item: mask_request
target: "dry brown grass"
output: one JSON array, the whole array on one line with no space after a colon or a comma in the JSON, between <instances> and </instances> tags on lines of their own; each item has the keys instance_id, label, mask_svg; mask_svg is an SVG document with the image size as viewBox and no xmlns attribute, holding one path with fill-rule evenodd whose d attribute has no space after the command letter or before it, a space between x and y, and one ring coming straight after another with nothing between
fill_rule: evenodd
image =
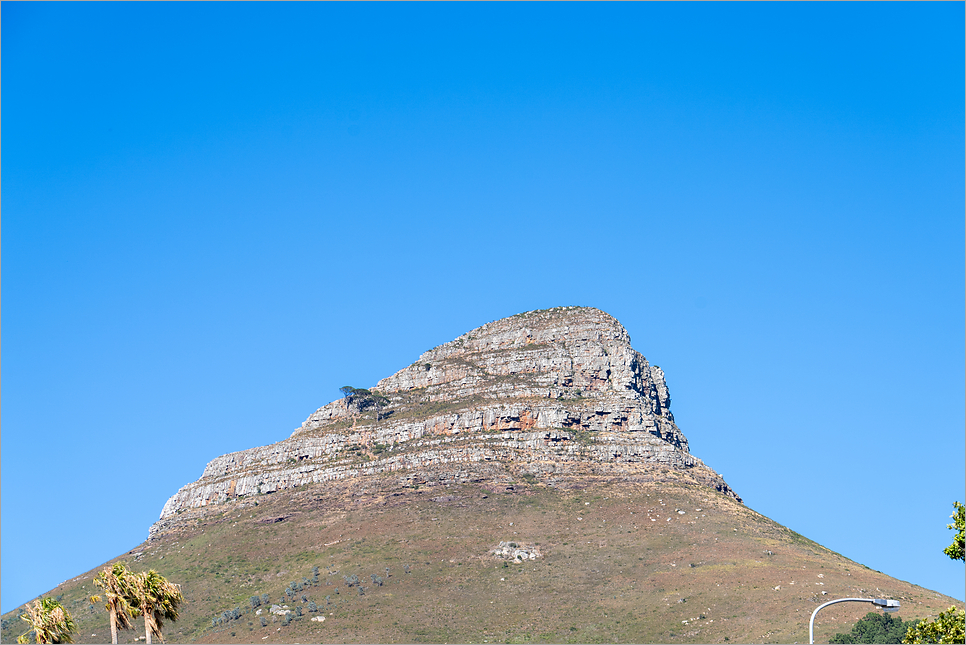
<instances>
[{"instance_id":1,"label":"dry brown grass","mask_svg":"<svg viewBox=\"0 0 966 645\"><path fill-rule=\"evenodd\" d=\"M194 527L138 547L122 559L135 569L153 568L182 586L186 601L181 619L165 630L168 642L559 642L805 642L811 609L827 598L859 595L901 599L903 619L934 614L957 601L878 573L832 552L710 489L680 483L583 481L555 488L515 480L512 490L491 484L395 490L388 480L369 479L259 496L257 505L227 505ZM246 610L250 596L267 592L276 603L289 581L310 577L313 564L320 567L320 584L302 592L322 607L331 595L325 623L309 622L310 613L286 626L276 621L263 628L253 614L212 629L211 618L237 606ZM76 642L101 642L107 631L106 613L88 614L77 600L89 593L91 573L50 593L61 594L81 626ZM842 604L823 611L815 636L821 640L850 627L867 610ZM538 544L543 557L523 563L506 563L487 553L502 540ZM342 575L357 574L366 595L346 587ZM382 586L371 584L371 573L386 578ZM123 632L121 642L133 642L136 632Z\"/></svg>"}]
</instances>

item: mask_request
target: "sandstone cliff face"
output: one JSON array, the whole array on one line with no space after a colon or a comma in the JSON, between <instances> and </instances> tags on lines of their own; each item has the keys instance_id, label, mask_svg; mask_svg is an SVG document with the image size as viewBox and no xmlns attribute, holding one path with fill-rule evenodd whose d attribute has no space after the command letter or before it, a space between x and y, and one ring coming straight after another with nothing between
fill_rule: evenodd
<instances>
[{"instance_id":1,"label":"sandstone cliff face","mask_svg":"<svg viewBox=\"0 0 966 645\"><path fill-rule=\"evenodd\" d=\"M687 440L675 424L663 372L631 347L629 335L616 319L594 308L564 307L521 314L486 324L423 354L413 364L384 379L372 389L389 400L382 410L365 409L356 401L341 398L315 411L286 441L225 455L210 461L200 479L181 488L166 504L152 532L163 531L187 510L191 516L211 505L292 487L354 477L374 477L395 486L506 479L508 473L553 484L556 479L586 476L633 477L643 475L685 477L739 499L721 477L689 453Z\"/></svg>"}]
</instances>

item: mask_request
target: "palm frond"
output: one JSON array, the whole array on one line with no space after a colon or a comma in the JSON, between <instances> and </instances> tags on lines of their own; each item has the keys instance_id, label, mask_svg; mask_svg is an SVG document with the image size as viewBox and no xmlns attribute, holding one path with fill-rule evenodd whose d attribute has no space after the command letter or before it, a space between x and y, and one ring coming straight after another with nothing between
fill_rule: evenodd
<instances>
[{"instance_id":1,"label":"palm frond","mask_svg":"<svg viewBox=\"0 0 966 645\"><path fill-rule=\"evenodd\" d=\"M114 618L119 629L129 629L134 626L130 618L140 616L140 609L132 604L131 600L134 596L132 589L132 579L135 574L129 571L120 563L115 563L112 567L103 569L93 581L95 585L103 589L106 602L105 608Z\"/></svg>"},{"instance_id":2,"label":"palm frond","mask_svg":"<svg viewBox=\"0 0 966 645\"><path fill-rule=\"evenodd\" d=\"M32 633L36 643L73 643L71 633L77 628L71 615L59 602L51 598L42 598L26 606L26 612L19 617L31 625L31 629L27 632L18 637L18 643L28 643Z\"/></svg>"},{"instance_id":3,"label":"palm frond","mask_svg":"<svg viewBox=\"0 0 966 645\"><path fill-rule=\"evenodd\" d=\"M154 569L138 574L132 578L132 588L136 598L136 603L145 617L145 628L164 642L161 629L165 620L177 621L179 614L179 608L184 599L179 585L170 582Z\"/></svg>"}]
</instances>

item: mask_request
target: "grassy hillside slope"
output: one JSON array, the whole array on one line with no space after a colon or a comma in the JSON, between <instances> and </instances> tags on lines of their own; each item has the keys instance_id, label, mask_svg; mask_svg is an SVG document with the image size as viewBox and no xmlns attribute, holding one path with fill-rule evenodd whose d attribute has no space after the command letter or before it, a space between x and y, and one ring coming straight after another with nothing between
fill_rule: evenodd
<instances>
[{"instance_id":1,"label":"grassy hillside slope","mask_svg":"<svg viewBox=\"0 0 966 645\"><path fill-rule=\"evenodd\" d=\"M180 531L143 544L117 559L138 570L153 568L182 585L186 602L180 621L165 626L167 642L241 643L310 642L681 642L807 642L809 614L821 601L846 596L899 598L903 619L932 616L958 601L871 570L830 551L713 490L685 483L582 479L556 489L519 479L509 486L486 484L395 489L372 478L286 491L231 503ZM73 613L79 625L78 643L110 641L106 612L87 603L96 569L51 590ZM846 630L871 607L842 603L824 610L816 627L817 641ZM302 605L303 616L285 624L264 605L252 610L249 597L263 594L293 610ZM533 560L508 561L490 553L501 542L511 542L541 554ZM13 642L23 630L15 612L3 616L2 642ZM237 607L241 617L213 626L212 620ZM121 633L121 643L143 638L143 628ZM305 587L292 598L285 597L285 588L295 580ZM348 587L345 577L358 576L360 584ZM318 584L311 584L313 566L319 567ZM320 610L309 612L302 594Z\"/></svg>"}]
</instances>

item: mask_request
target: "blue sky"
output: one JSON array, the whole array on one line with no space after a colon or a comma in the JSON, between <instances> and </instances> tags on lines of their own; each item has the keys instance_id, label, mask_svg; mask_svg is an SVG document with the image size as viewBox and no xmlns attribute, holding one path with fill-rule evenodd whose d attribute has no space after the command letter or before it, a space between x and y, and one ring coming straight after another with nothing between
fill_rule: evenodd
<instances>
[{"instance_id":1,"label":"blue sky","mask_svg":"<svg viewBox=\"0 0 966 645\"><path fill-rule=\"evenodd\" d=\"M280 441L346 383L365 387L411 363L422 352L483 323L527 310L563 305L597 306L621 320L639 351L666 371L676 418L696 455L723 474L750 507L873 569L964 599L963 565L943 556L952 501L964 499L964 307L964 7L962 3L382 4L2 3L2 18L2 608L3 612L139 544L168 498L219 454Z\"/></svg>"}]
</instances>

